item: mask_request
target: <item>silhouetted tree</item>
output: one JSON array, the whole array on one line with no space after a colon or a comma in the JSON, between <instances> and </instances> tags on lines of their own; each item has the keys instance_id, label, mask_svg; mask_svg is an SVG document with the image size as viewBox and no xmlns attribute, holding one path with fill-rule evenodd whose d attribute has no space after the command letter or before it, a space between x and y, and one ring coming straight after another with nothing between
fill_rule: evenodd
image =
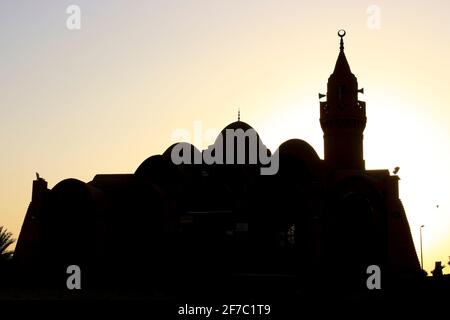
<instances>
[{"instance_id":1,"label":"silhouetted tree","mask_svg":"<svg viewBox=\"0 0 450 320\"><path fill-rule=\"evenodd\" d=\"M9 246L15 242L15 239L12 238L12 233L7 231L3 226L0 226L0 262L4 262L5 261L10 260L13 254L13 251L9 250L7 250Z\"/></svg>"}]
</instances>

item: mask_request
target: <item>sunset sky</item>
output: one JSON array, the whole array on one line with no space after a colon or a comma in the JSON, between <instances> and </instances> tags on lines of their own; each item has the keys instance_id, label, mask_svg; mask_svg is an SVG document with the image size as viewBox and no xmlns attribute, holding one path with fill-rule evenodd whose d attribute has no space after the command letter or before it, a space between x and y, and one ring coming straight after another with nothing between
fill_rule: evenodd
<instances>
[{"instance_id":1,"label":"sunset sky","mask_svg":"<svg viewBox=\"0 0 450 320\"><path fill-rule=\"evenodd\" d=\"M193 130L197 120L205 130L222 128L237 119L237 108L241 109L241 119L254 127L268 147L274 150L286 139L299 138L310 143L323 159L323 140L320 126L318 92L326 93L327 80L334 67L339 48L338 29L346 29L345 52L351 68L366 93L359 98L366 101L368 122L365 132L364 153L367 169L392 169L399 165L400 191L419 256L419 228L423 223L423 245L425 269L431 272L435 261L448 262L450 254L450 87L450 1L406 1L194 0L135 0L14 1L0 2L0 221L17 239L31 196L31 187L36 171L53 186L63 179L73 177L88 182L98 173L132 173L148 156L161 153L173 142L171 136L176 129ZM68 5L77 4L81 10L81 30L69 30L66 25ZM197 148L205 148L212 140L204 139ZM378 10L380 20L374 21L374 11ZM449 265L443 273L450 273Z\"/></svg>"}]
</instances>

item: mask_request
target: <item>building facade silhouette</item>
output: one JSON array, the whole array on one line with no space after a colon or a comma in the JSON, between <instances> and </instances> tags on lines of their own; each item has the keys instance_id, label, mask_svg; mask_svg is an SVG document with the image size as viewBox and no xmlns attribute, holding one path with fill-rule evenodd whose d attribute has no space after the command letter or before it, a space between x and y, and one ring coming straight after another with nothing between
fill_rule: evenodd
<instances>
[{"instance_id":1,"label":"building facade silhouette","mask_svg":"<svg viewBox=\"0 0 450 320\"><path fill-rule=\"evenodd\" d=\"M149 157L131 174L98 174L88 183L73 179L65 179L49 190L45 180L39 177L33 183L32 200L26 214L16 249L15 260L25 271L35 267L59 274L65 273L64 265L74 264L83 265L95 283L107 269L116 275L115 280L124 283L151 283L152 279L193 278L225 279L238 275L293 275L299 279L324 279L340 277L346 283L366 283L366 267L374 264L380 266L383 274L393 279L409 277L419 273L420 269L407 218L398 191L398 176L390 174L388 170L366 170L363 154L363 134L367 119L365 102L358 100L358 84L344 53L344 33L340 32L340 49L334 70L328 80L326 99L320 103L320 122L324 135L324 160L320 159L314 149L305 141L296 138L286 141L272 154L267 150L268 155L279 158L279 171L273 175L260 175L261 162L249 163L247 144L245 162L240 164L172 163L173 148L183 146L182 150L190 150L192 159L206 153L187 143L173 144L162 154ZM224 127L223 134L228 130L252 130L251 125L239 120ZM219 139L212 147L225 142Z\"/></svg>"}]
</instances>

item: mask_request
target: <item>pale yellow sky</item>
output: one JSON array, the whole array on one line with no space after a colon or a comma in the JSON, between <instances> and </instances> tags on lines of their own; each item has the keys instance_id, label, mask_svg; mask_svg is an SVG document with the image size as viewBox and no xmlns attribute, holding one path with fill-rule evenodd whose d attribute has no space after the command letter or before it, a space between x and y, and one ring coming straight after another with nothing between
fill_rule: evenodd
<instances>
[{"instance_id":1,"label":"pale yellow sky","mask_svg":"<svg viewBox=\"0 0 450 320\"><path fill-rule=\"evenodd\" d=\"M236 119L237 107L241 109L242 119L257 129L264 142L273 150L285 140L294 137L306 140L323 156L317 92L326 92L326 82L333 69L338 51L337 29L346 28L345 49L350 65L365 93L362 97L367 103L368 124L365 133L365 158L368 169L400 167L400 189L417 249L420 225L424 224L424 250L425 268L430 271L437 259L447 263L450 252L449 148L450 124L448 77L450 73L450 22L448 15L450 4L446 1L299 1L239 0L221 1L76 1L82 12L81 29L72 31L66 28L66 8L72 1L11 1L0 5L0 147L0 222L17 236L31 196L31 185L36 170L52 185L71 176L88 182L97 173L133 172L147 156L163 152L171 143L171 134L178 128L193 130L194 121L200 121L203 127L220 129ZM369 27L367 8L377 5L380 11L379 29ZM443 272L450 272L450 265Z\"/></svg>"}]
</instances>

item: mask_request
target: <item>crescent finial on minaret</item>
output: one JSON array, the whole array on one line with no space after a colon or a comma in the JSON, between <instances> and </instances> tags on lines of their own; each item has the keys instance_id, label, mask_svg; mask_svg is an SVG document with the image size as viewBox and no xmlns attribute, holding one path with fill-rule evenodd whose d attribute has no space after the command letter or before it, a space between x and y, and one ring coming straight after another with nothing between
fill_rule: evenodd
<instances>
[{"instance_id":1,"label":"crescent finial on minaret","mask_svg":"<svg viewBox=\"0 0 450 320\"><path fill-rule=\"evenodd\" d=\"M343 38L346 34L346 31L342 29L340 29L337 34L340 38L340 52L343 52L344 50L344 45Z\"/></svg>"}]
</instances>

